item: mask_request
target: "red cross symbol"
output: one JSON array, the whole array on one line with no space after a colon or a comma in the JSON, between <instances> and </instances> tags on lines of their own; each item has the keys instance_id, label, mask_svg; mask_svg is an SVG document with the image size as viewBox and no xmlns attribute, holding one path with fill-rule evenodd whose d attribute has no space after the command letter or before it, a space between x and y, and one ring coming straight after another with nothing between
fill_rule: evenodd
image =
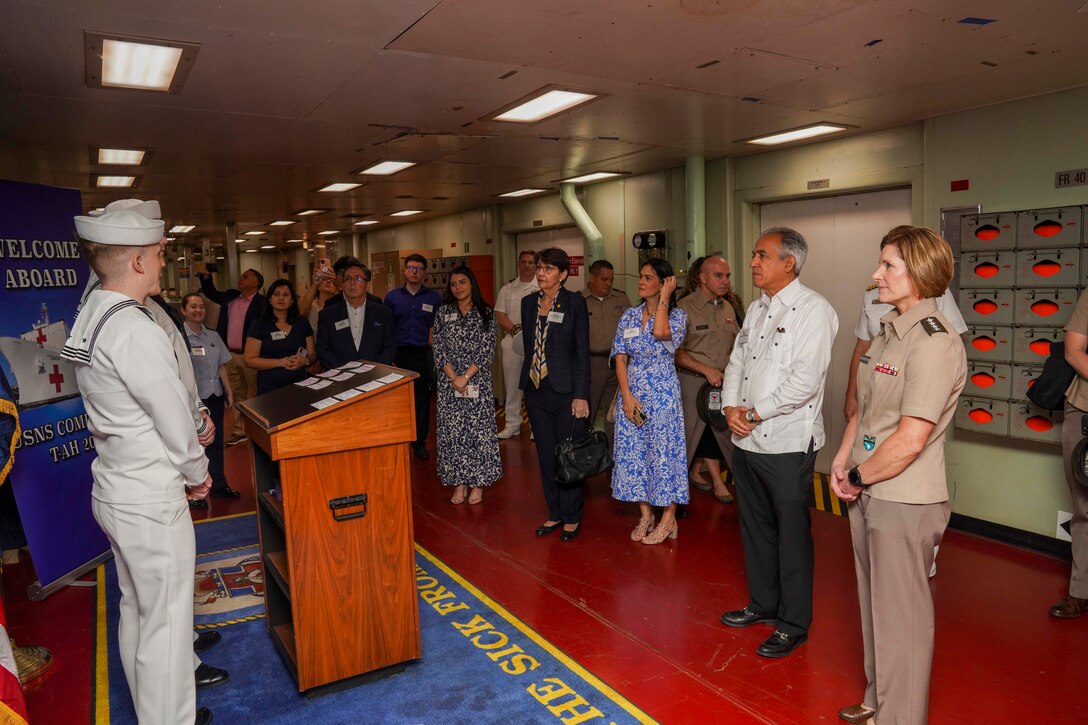
<instances>
[{"instance_id":1,"label":"red cross symbol","mask_svg":"<svg viewBox=\"0 0 1088 725\"><path fill-rule=\"evenodd\" d=\"M53 373L50 374L48 378L49 382L55 385L57 394L61 392L62 384L64 380L64 376L60 373L58 365L53 365Z\"/></svg>"},{"instance_id":2,"label":"red cross symbol","mask_svg":"<svg viewBox=\"0 0 1088 725\"><path fill-rule=\"evenodd\" d=\"M38 333L36 340L40 347L44 347L44 342L47 341L47 337L41 328L39 328Z\"/></svg>"}]
</instances>

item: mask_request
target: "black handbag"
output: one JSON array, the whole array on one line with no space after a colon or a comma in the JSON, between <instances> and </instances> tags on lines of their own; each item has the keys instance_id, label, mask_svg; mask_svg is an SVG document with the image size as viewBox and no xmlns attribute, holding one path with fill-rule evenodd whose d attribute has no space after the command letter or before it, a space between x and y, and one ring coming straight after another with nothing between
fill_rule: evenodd
<instances>
[{"instance_id":1,"label":"black handbag","mask_svg":"<svg viewBox=\"0 0 1088 725\"><path fill-rule=\"evenodd\" d=\"M1044 364L1041 374L1027 390L1027 396L1029 400L1039 407L1048 410L1061 410L1064 406L1065 395L1076 374L1074 368L1065 360L1064 351L1065 346L1064 342L1055 342L1050 345L1050 354Z\"/></svg>"},{"instance_id":2,"label":"black handbag","mask_svg":"<svg viewBox=\"0 0 1088 725\"><path fill-rule=\"evenodd\" d=\"M610 470L614 464L605 432L594 429L591 422L584 438L576 442L573 437L577 419L575 419L570 435L556 445L555 454L556 480L561 484L571 484Z\"/></svg>"}]
</instances>

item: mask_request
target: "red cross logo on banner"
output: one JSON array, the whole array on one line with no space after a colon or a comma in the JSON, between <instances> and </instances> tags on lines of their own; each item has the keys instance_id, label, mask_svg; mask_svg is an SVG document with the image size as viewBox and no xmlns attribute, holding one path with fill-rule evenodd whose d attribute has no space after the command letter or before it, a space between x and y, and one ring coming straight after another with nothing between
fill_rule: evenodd
<instances>
[{"instance_id":1,"label":"red cross logo on banner","mask_svg":"<svg viewBox=\"0 0 1088 725\"><path fill-rule=\"evenodd\" d=\"M62 384L64 380L64 376L60 373L58 365L53 365L53 373L50 374L48 378L49 382L55 385L57 393L60 393L62 388Z\"/></svg>"},{"instance_id":2,"label":"red cross logo on banner","mask_svg":"<svg viewBox=\"0 0 1088 725\"><path fill-rule=\"evenodd\" d=\"M47 337L44 333L42 329L38 329L38 335L36 341L39 345L39 347L44 347L44 342L47 342Z\"/></svg>"}]
</instances>

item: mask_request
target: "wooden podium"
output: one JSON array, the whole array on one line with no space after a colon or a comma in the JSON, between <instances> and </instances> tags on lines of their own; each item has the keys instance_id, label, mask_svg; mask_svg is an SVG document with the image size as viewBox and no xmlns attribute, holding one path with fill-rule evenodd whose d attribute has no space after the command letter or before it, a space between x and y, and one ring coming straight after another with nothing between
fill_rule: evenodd
<instances>
[{"instance_id":1,"label":"wooden podium","mask_svg":"<svg viewBox=\"0 0 1088 725\"><path fill-rule=\"evenodd\" d=\"M421 657L421 646L415 574L408 443L415 438L412 372L375 364L372 369L318 390L292 385L237 404L251 445L255 473L260 545L265 571L267 625L274 642L302 691ZM367 392L351 392L391 374L403 376Z\"/></svg>"}]
</instances>

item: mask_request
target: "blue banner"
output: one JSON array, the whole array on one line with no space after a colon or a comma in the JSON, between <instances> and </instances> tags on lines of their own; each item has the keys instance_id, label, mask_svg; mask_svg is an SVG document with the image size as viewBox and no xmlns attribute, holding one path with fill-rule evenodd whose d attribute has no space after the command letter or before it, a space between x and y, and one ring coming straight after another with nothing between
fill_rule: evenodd
<instances>
[{"instance_id":1,"label":"blue banner","mask_svg":"<svg viewBox=\"0 0 1088 725\"><path fill-rule=\"evenodd\" d=\"M90 272L74 239L74 216L82 213L80 191L0 180L0 277L3 281L3 313L0 317L0 373L16 401L22 430L10 476L40 586L45 589L109 550L108 542L92 516L90 495L92 483L90 466L94 456L94 444L76 383L73 365L60 356Z\"/></svg>"}]
</instances>

